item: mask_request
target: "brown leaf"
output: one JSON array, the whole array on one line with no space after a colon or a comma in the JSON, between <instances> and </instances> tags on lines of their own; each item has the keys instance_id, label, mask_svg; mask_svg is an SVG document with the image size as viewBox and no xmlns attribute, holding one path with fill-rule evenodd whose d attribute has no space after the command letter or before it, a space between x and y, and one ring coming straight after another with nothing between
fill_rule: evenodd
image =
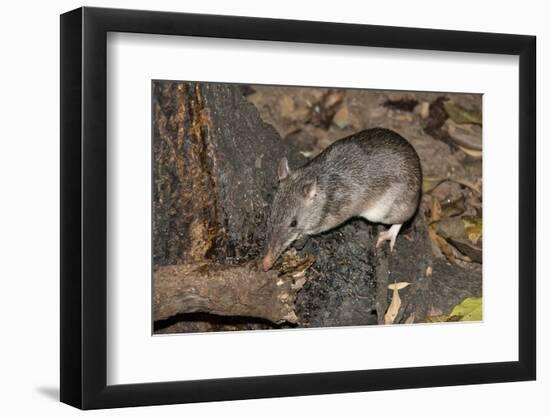
<instances>
[{"instance_id":1,"label":"brown leaf","mask_svg":"<svg viewBox=\"0 0 550 417\"><path fill-rule=\"evenodd\" d=\"M430 103L428 102L421 102L415 107L414 112L418 114L422 119L427 119L429 115L429 109Z\"/></svg>"},{"instance_id":2,"label":"brown leaf","mask_svg":"<svg viewBox=\"0 0 550 417\"><path fill-rule=\"evenodd\" d=\"M397 283L393 283L388 285L388 289L393 290L397 289L398 290L404 289L405 288L411 284L408 282L399 282Z\"/></svg>"},{"instance_id":3,"label":"brown leaf","mask_svg":"<svg viewBox=\"0 0 550 417\"><path fill-rule=\"evenodd\" d=\"M333 118L332 123L338 127L338 128L343 129L349 126L353 125L350 112L347 106L346 105L342 105L342 106L336 113Z\"/></svg>"},{"instance_id":4,"label":"brown leaf","mask_svg":"<svg viewBox=\"0 0 550 417\"><path fill-rule=\"evenodd\" d=\"M287 274L293 276L293 278L300 278L304 275L305 271L313 265L315 258L311 255L304 257L300 257L297 252L295 248L290 248L292 249L286 251L282 256L281 263L278 269L280 275Z\"/></svg>"},{"instance_id":5,"label":"brown leaf","mask_svg":"<svg viewBox=\"0 0 550 417\"><path fill-rule=\"evenodd\" d=\"M414 311L405 321L404 324L410 324L414 323L415 317Z\"/></svg>"},{"instance_id":6,"label":"brown leaf","mask_svg":"<svg viewBox=\"0 0 550 417\"><path fill-rule=\"evenodd\" d=\"M436 198L432 198L432 206L430 212L430 223L438 222L441 218L442 209L440 204L438 200Z\"/></svg>"},{"instance_id":7,"label":"brown leaf","mask_svg":"<svg viewBox=\"0 0 550 417\"><path fill-rule=\"evenodd\" d=\"M428 234L431 239L439 248L448 260L454 263L457 261L452 248L446 240L437 233L432 225L428 225Z\"/></svg>"},{"instance_id":8,"label":"brown leaf","mask_svg":"<svg viewBox=\"0 0 550 417\"><path fill-rule=\"evenodd\" d=\"M478 150L469 149L465 147L458 145L458 146L463 152L472 157L478 159L482 158L482 151Z\"/></svg>"},{"instance_id":9,"label":"brown leaf","mask_svg":"<svg viewBox=\"0 0 550 417\"><path fill-rule=\"evenodd\" d=\"M397 288L394 288L392 298L392 300L384 316L384 324L393 324L394 321L398 313L399 309L401 305L401 300Z\"/></svg>"},{"instance_id":10,"label":"brown leaf","mask_svg":"<svg viewBox=\"0 0 550 417\"><path fill-rule=\"evenodd\" d=\"M324 107L329 108L333 107L342 102L342 101L344 97L344 93L340 91L330 90L324 95L324 96L322 100L323 104Z\"/></svg>"},{"instance_id":11,"label":"brown leaf","mask_svg":"<svg viewBox=\"0 0 550 417\"><path fill-rule=\"evenodd\" d=\"M278 104L281 117L289 119L292 119L295 111L295 102L294 100L291 96L287 95L283 95L279 100Z\"/></svg>"},{"instance_id":12,"label":"brown leaf","mask_svg":"<svg viewBox=\"0 0 550 417\"><path fill-rule=\"evenodd\" d=\"M472 262L482 263L482 249L472 244L468 241L459 239L449 239L449 242L460 252L468 257Z\"/></svg>"}]
</instances>

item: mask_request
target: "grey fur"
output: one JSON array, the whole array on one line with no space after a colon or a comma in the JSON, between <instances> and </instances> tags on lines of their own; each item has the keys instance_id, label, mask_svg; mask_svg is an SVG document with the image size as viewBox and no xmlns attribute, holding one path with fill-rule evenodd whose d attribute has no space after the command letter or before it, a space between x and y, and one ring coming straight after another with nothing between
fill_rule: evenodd
<instances>
[{"instance_id":1,"label":"grey fur","mask_svg":"<svg viewBox=\"0 0 550 417\"><path fill-rule=\"evenodd\" d=\"M412 217L418 206L421 194L422 174L419 157L410 143L394 131L381 128L365 130L335 142L301 168L294 171L289 171L286 159L282 160L278 171L280 182L273 201L267 233L266 255L274 262L287 247L296 239L306 235L314 235L336 227L352 217L363 217L372 222L391 225L404 223ZM297 223L295 227L290 227L294 219Z\"/></svg>"}]
</instances>

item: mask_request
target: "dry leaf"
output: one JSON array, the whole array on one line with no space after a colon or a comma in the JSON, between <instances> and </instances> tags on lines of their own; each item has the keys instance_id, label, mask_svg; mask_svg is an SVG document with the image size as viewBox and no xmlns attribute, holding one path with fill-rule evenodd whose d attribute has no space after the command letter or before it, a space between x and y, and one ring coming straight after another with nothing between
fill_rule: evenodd
<instances>
[{"instance_id":1,"label":"dry leaf","mask_svg":"<svg viewBox=\"0 0 550 417\"><path fill-rule=\"evenodd\" d=\"M411 284L408 282L400 282L398 283L393 283L388 285L388 289L393 290L397 289L398 290L405 288Z\"/></svg>"},{"instance_id":2,"label":"dry leaf","mask_svg":"<svg viewBox=\"0 0 550 417\"><path fill-rule=\"evenodd\" d=\"M457 145L463 152L472 157L478 159L482 157L482 151L479 150L469 149L465 147L458 145Z\"/></svg>"},{"instance_id":3,"label":"dry leaf","mask_svg":"<svg viewBox=\"0 0 550 417\"><path fill-rule=\"evenodd\" d=\"M292 119L293 116L295 112L295 102L294 100L291 96L285 95L280 98L278 103L279 107L279 111L282 117L288 119Z\"/></svg>"},{"instance_id":4,"label":"dry leaf","mask_svg":"<svg viewBox=\"0 0 550 417\"><path fill-rule=\"evenodd\" d=\"M460 239L454 239L450 238L448 242L462 254L466 257L461 257L457 256L457 259L468 262L472 262L482 263L482 251L481 247L476 246L470 243L469 241Z\"/></svg>"},{"instance_id":5,"label":"dry leaf","mask_svg":"<svg viewBox=\"0 0 550 417\"><path fill-rule=\"evenodd\" d=\"M447 259L455 264L456 258L452 249L448 242L444 238L437 234L437 233L432 225L428 225L428 234L432 241L435 242L441 251L447 258Z\"/></svg>"},{"instance_id":6,"label":"dry leaf","mask_svg":"<svg viewBox=\"0 0 550 417\"><path fill-rule=\"evenodd\" d=\"M333 118L332 123L338 127L338 128L343 129L354 124L352 121L352 116L347 106L347 105L344 104L335 114Z\"/></svg>"},{"instance_id":7,"label":"dry leaf","mask_svg":"<svg viewBox=\"0 0 550 417\"><path fill-rule=\"evenodd\" d=\"M384 324L393 324L394 321L398 313L399 309L401 305L401 301L397 288L393 288L393 293L392 300L384 316Z\"/></svg>"},{"instance_id":8,"label":"dry leaf","mask_svg":"<svg viewBox=\"0 0 550 417\"><path fill-rule=\"evenodd\" d=\"M427 119L429 116L429 109L430 103L428 102L422 102L414 108L414 112L419 115L422 119Z\"/></svg>"},{"instance_id":9,"label":"dry leaf","mask_svg":"<svg viewBox=\"0 0 550 417\"><path fill-rule=\"evenodd\" d=\"M306 282L306 278L305 277L301 277L294 282L296 283L291 284L291 288L294 289L300 289L304 286Z\"/></svg>"},{"instance_id":10,"label":"dry leaf","mask_svg":"<svg viewBox=\"0 0 550 417\"><path fill-rule=\"evenodd\" d=\"M333 107L342 102L344 98L344 94L343 93L339 91L329 90L324 96L322 101L324 106L327 107Z\"/></svg>"},{"instance_id":11,"label":"dry leaf","mask_svg":"<svg viewBox=\"0 0 550 417\"><path fill-rule=\"evenodd\" d=\"M410 324L414 323L415 315L413 312L405 321L404 323L406 324Z\"/></svg>"},{"instance_id":12,"label":"dry leaf","mask_svg":"<svg viewBox=\"0 0 550 417\"><path fill-rule=\"evenodd\" d=\"M430 213L430 223L433 223L438 221L441 219L442 209L440 204L438 200L432 197L432 205Z\"/></svg>"}]
</instances>

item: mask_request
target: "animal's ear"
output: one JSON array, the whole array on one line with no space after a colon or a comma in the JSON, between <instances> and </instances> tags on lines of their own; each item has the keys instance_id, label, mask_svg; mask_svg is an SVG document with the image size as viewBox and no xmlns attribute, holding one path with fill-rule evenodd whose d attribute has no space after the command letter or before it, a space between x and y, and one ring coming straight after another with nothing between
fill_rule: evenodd
<instances>
[{"instance_id":1,"label":"animal's ear","mask_svg":"<svg viewBox=\"0 0 550 417\"><path fill-rule=\"evenodd\" d=\"M312 199L316 196L318 187L317 181L318 182L317 178L310 180L303 186L303 193L305 198L308 199Z\"/></svg>"},{"instance_id":2,"label":"animal's ear","mask_svg":"<svg viewBox=\"0 0 550 417\"><path fill-rule=\"evenodd\" d=\"M290 174L290 170L288 164L287 158L283 157L279 163L278 168L278 177L279 181L284 179Z\"/></svg>"}]
</instances>

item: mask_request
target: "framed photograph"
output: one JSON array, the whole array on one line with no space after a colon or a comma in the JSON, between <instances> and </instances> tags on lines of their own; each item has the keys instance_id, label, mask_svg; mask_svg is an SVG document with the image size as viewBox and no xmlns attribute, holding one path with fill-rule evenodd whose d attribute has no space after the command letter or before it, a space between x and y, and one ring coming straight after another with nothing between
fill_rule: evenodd
<instances>
[{"instance_id":1,"label":"framed photograph","mask_svg":"<svg viewBox=\"0 0 550 417\"><path fill-rule=\"evenodd\" d=\"M87 409L533 380L536 376L536 254L535 37L530 36L240 17L94 8L81 8L61 15L61 402Z\"/></svg>"}]
</instances>

